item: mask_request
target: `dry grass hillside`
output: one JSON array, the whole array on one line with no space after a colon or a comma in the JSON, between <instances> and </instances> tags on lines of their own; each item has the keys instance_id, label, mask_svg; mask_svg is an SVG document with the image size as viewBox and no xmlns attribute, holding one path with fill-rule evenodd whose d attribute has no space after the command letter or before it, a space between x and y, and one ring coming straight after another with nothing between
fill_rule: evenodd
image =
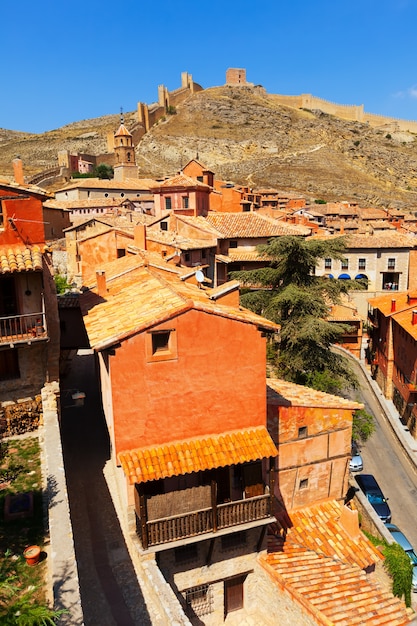
<instances>
[{"instance_id":1,"label":"dry grass hillside","mask_svg":"<svg viewBox=\"0 0 417 626\"><path fill-rule=\"evenodd\" d=\"M312 198L357 200L363 205L401 206L417 211L417 137L410 133L388 131L357 122L343 120L319 111L300 110L280 105L275 96L250 87L219 87L205 90L194 95L177 108L176 114L166 116L145 135L135 149L141 176L167 176L174 173L191 158L197 157L220 178L255 187L271 187L299 192ZM106 133L118 128L119 120L117 115L77 122L42 135L31 135L0 130L0 174L10 174L10 162L18 153L23 160L26 174L32 174L55 164L58 149L97 154L106 151ZM134 113L125 115L126 126L130 127L135 121Z\"/></svg>"}]
</instances>

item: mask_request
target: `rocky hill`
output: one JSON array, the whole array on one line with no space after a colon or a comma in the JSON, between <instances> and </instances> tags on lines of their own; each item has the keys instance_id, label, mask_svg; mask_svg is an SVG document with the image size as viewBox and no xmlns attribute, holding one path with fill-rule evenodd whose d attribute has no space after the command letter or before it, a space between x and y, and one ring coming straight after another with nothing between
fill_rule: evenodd
<instances>
[{"instance_id":1,"label":"rocky hill","mask_svg":"<svg viewBox=\"0 0 417 626\"><path fill-rule=\"evenodd\" d=\"M362 206L376 205L404 207L417 211L417 137L410 133L388 131L383 128L373 128L366 124L343 120L316 110L302 110L280 105L275 97L258 88L228 86L207 89L192 96L178 107L175 114L168 115L151 129L136 146L136 156L141 176L170 176L191 158L196 157L220 178L255 187L273 187L284 190L292 190L314 199L339 200L357 200ZM29 135L0 129L0 174L10 174L10 162L18 154L23 158L26 175L56 164L56 156L59 149L96 154L106 151L106 134L118 128L119 120L116 115L78 122L41 135ZM128 128L135 122L135 113L125 114L125 123Z\"/></svg>"}]
</instances>

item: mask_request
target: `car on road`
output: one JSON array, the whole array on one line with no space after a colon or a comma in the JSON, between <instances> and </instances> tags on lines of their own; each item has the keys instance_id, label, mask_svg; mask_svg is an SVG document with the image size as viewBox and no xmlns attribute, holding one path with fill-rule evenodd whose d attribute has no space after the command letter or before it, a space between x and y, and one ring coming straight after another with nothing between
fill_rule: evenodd
<instances>
[{"instance_id":1,"label":"car on road","mask_svg":"<svg viewBox=\"0 0 417 626\"><path fill-rule=\"evenodd\" d=\"M355 480L371 505L374 509L381 520L385 523L391 522L391 512L387 500L384 495L375 478L372 474L360 474L355 476Z\"/></svg>"},{"instance_id":2,"label":"car on road","mask_svg":"<svg viewBox=\"0 0 417 626\"><path fill-rule=\"evenodd\" d=\"M358 472L363 471L363 460L360 454L360 452L356 443L356 442L352 441L351 452L351 458L349 466L351 472Z\"/></svg>"},{"instance_id":3,"label":"car on road","mask_svg":"<svg viewBox=\"0 0 417 626\"><path fill-rule=\"evenodd\" d=\"M409 541L396 525L387 522L386 526L396 543L400 545L408 555L413 566L412 591L417 593L417 555Z\"/></svg>"}]
</instances>

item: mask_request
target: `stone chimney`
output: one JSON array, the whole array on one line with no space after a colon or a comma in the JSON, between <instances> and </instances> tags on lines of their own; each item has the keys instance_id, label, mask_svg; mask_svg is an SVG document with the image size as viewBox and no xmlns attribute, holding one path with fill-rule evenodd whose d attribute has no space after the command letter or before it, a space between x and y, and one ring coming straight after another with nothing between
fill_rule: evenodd
<instances>
[{"instance_id":1,"label":"stone chimney","mask_svg":"<svg viewBox=\"0 0 417 626\"><path fill-rule=\"evenodd\" d=\"M395 312L396 310L396 300L394 299L392 299L391 304L391 313Z\"/></svg>"},{"instance_id":2,"label":"stone chimney","mask_svg":"<svg viewBox=\"0 0 417 626\"><path fill-rule=\"evenodd\" d=\"M416 325L417 323L417 310L412 310L412 325Z\"/></svg>"},{"instance_id":3,"label":"stone chimney","mask_svg":"<svg viewBox=\"0 0 417 626\"><path fill-rule=\"evenodd\" d=\"M134 245L140 249L142 250L146 250L147 249L146 240L146 226L143 224L137 224L134 229Z\"/></svg>"},{"instance_id":4,"label":"stone chimney","mask_svg":"<svg viewBox=\"0 0 417 626\"><path fill-rule=\"evenodd\" d=\"M12 162L14 175L15 182L20 185L24 185L23 165L22 161L20 157L16 157Z\"/></svg>"},{"instance_id":5,"label":"stone chimney","mask_svg":"<svg viewBox=\"0 0 417 626\"><path fill-rule=\"evenodd\" d=\"M99 296L104 297L107 295L106 274L104 270L97 270L96 273L97 289Z\"/></svg>"}]
</instances>

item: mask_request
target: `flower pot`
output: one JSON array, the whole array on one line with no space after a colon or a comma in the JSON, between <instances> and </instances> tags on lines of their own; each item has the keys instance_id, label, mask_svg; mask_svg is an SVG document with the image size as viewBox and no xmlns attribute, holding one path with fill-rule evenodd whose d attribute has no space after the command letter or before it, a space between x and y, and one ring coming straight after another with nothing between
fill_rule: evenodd
<instances>
[{"instance_id":1,"label":"flower pot","mask_svg":"<svg viewBox=\"0 0 417 626\"><path fill-rule=\"evenodd\" d=\"M23 555L25 559L27 564L30 566L36 565L39 562L40 556L41 551L39 546L33 545L28 547L24 550Z\"/></svg>"}]
</instances>

